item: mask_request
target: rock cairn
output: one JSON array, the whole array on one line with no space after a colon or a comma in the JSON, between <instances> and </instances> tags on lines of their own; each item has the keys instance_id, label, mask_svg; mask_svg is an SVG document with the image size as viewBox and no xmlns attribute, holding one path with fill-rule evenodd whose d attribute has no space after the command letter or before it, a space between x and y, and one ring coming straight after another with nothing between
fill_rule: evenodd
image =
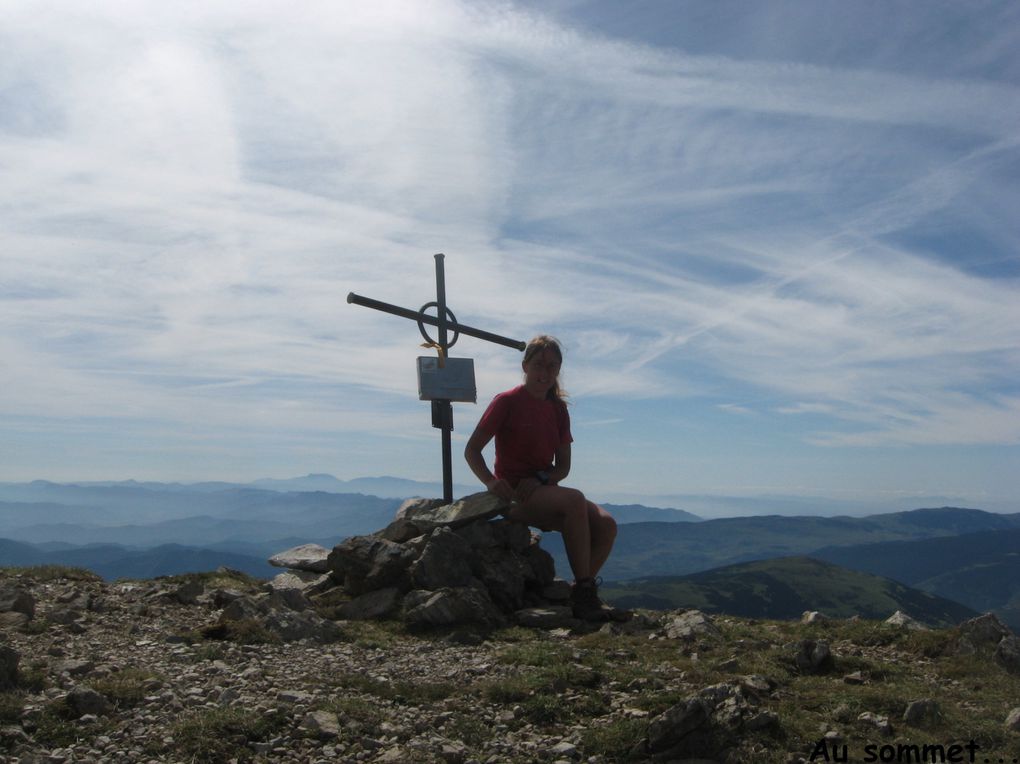
<instances>
[{"instance_id":1,"label":"rock cairn","mask_svg":"<svg viewBox=\"0 0 1020 764\"><path fill-rule=\"evenodd\" d=\"M470 626L495 627L514 623L540 627L581 627L568 606L570 586L557 578L553 559L540 545L540 537L524 525L496 517L507 510L510 504L484 491L448 504L428 499L410 499L399 508L392 524L374 534L350 537L330 550L306 544L271 557L270 563L289 569L270 584L276 591L298 590L315 604L332 604L336 618L344 620L397 619L412 627Z\"/></svg>"}]
</instances>

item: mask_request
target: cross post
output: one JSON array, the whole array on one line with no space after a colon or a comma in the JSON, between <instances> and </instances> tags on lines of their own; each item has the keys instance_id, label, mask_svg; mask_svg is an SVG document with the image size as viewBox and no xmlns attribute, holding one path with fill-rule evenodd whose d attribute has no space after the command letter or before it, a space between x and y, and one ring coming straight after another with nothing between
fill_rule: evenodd
<instances>
[{"instance_id":1,"label":"cross post","mask_svg":"<svg viewBox=\"0 0 1020 764\"><path fill-rule=\"evenodd\" d=\"M416 321L420 332L430 347L437 347L439 354L439 367L443 368L448 359L448 351L462 334L474 337L522 351L526 349L526 343L461 324L446 304L444 254L435 254L436 290L436 300L425 304L417 312L350 292L347 297L347 302L378 310ZM442 445L444 501L450 504L453 500L452 473L452 454L451 433L453 429L452 398L440 397L431 399L432 409L432 426L442 430ZM437 336L434 341L425 330L425 324L437 327ZM425 311L434 306L438 309L436 317L429 316ZM470 368L471 386L473 390L473 364ZM453 336L452 340L447 336L452 330ZM419 361L419 375L421 375L421 365ZM468 400L474 402L473 394Z\"/></svg>"}]
</instances>

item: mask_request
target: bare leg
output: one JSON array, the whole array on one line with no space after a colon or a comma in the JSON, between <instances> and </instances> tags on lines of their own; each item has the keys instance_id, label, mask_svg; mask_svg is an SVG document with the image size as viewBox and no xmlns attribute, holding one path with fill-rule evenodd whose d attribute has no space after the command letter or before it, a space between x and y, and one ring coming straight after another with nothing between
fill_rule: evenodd
<instances>
[{"instance_id":1,"label":"bare leg","mask_svg":"<svg viewBox=\"0 0 1020 764\"><path fill-rule=\"evenodd\" d=\"M586 502L591 539L590 576L594 578L608 558L614 544L617 533L617 523L602 507L590 502Z\"/></svg>"},{"instance_id":2,"label":"bare leg","mask_svg":"<svg viewBox=\"0 0 1020 764\"><path fill-rule=\"evenodd\" d=\"M523 522L541 529L557 531L562 534L566 553L575 580L594 578L608 557L616 537L616 524L612 517L600 507L586 500L583 494L577 490L558 486L542 486L535 489L526 502L515 505L508 516L513 520Z\"/></svg>"}]
</instances>

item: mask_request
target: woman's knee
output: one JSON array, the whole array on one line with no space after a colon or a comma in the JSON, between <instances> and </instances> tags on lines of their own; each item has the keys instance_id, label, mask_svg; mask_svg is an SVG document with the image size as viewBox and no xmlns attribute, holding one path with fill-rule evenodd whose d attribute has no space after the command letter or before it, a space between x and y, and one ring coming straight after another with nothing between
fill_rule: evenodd
<instances>
[{"instance_id":1,"label":"woman's knee","mask_svg":"<svg viewBox=\"0 0 1020 764\"><path fill-rule=\"evenodd\" d=\"M618 529L616 520L608 513L600 507L588 502L588 509L591 525L596 532L601 538L610 539L615 539Z\"/></svg>"},{"instance_id":2,"label":"woman's knee","mask_svg":"<svg viewBox=\"0 0 1020 764\"><path fill-rule=\"evenodd\" d=\"M576 489L568 488L561 488L558 498L560 510L564 516L573 517L577 517L584 516L587 512L587 502L584 495Z\"/></svg>"}]
</instances>

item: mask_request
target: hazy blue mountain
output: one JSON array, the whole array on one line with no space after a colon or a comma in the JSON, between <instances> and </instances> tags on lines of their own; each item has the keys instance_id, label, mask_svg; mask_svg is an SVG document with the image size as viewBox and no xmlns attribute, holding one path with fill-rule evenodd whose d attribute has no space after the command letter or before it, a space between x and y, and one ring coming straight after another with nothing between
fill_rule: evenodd
<instances>
[{"instance_id":1,"label":"hazy blue mountain","mask_svg":"<svg viewBox=\"0 0 1020 764\"><path fill-rule=\"evenodd\" d=\"M0 536L33 543L62 542L78 545L90 543L113 543L131 546L154 546L165 542L204 547L220 542L245 542L260 543L299 535L307 541L338 538L374 532L391 521L400 501L356 494L290 493L237 487L208 494L186 495L177 510L204 509L209 511L187 515L166 517L168 513L160 509L150 513L141 498L128 517L123 511L82 505L64 505L20 503L0 503ZM156 504L164 505L166 494L156 496ZM144 488L146 500L158 493Z\"/></svg>"},{"instance_id":2,"label":"hazy blue mountain","mask_svg":"<svg viewBox=\"0 0 1020 764\"><path fill-rule=\"evenodd\" d=\"M638 504L619 505L604 503L601 506L611 513L616 520L618 524L626 524L642 522L700 522L703 518L683 510L669 508L649 507Z\"/></svg>"},{"instance_id":3,"label":"hazy blue mountain","mask_svg":"<svg viewBox=\"0 0 1020 764\"><path fill-rule=\"evenodd\" d=\"M927 624L942 626L953 625L977 615L976 611L958 603L905 585L895 581L804 557L793 557L743 563L680 577L651 577L604 585L602 592L606 599L623 607L649 607L658 609L695 608L712 613L721 613L754 618L787 619L799 618L806 610L818 610L830 617L846 618L855 615L871 619L886 619L898 609Z\"/></svg>"},{"instance_id":4,"label":"hazy blue mountain","mask_svg":"<svg viewBox=\"0 0 1020 764\"><path fill-rule=\"evenodd\" d=\"M132 549L112 544L96 544L55 551L49 551L27 544L0 539L0 565L19 566L57 565L86 568L109 580L124 578L146 578L190 572L210 571L222 566L239 570L260 578L270 578L282 571L269 565L266 557L255 557L219 549L203 549L167 544L145 549Z\"/></svg>"},{"instance_id":5,"label":"hazy blue mountain","mask_svg":"<svg viewBox=\"0 0 1020 764\"><path fill-rule=\"evenodd\" d=\"M716 519L693 523L637 523L620 525L615 548L600 574L606 579L623 580L656 575L681 575L748 561L810 554L821 548L898 540L904 541L956 535L962 531L1020 529L1020 514L1004 515L971 509L937 508L870 516L865 518L837 517L833 518L770 516ZM554 556L559 571L569 570L559 534L546 534L549 538L545 545Z\"/></svg>"}]
</instances>

